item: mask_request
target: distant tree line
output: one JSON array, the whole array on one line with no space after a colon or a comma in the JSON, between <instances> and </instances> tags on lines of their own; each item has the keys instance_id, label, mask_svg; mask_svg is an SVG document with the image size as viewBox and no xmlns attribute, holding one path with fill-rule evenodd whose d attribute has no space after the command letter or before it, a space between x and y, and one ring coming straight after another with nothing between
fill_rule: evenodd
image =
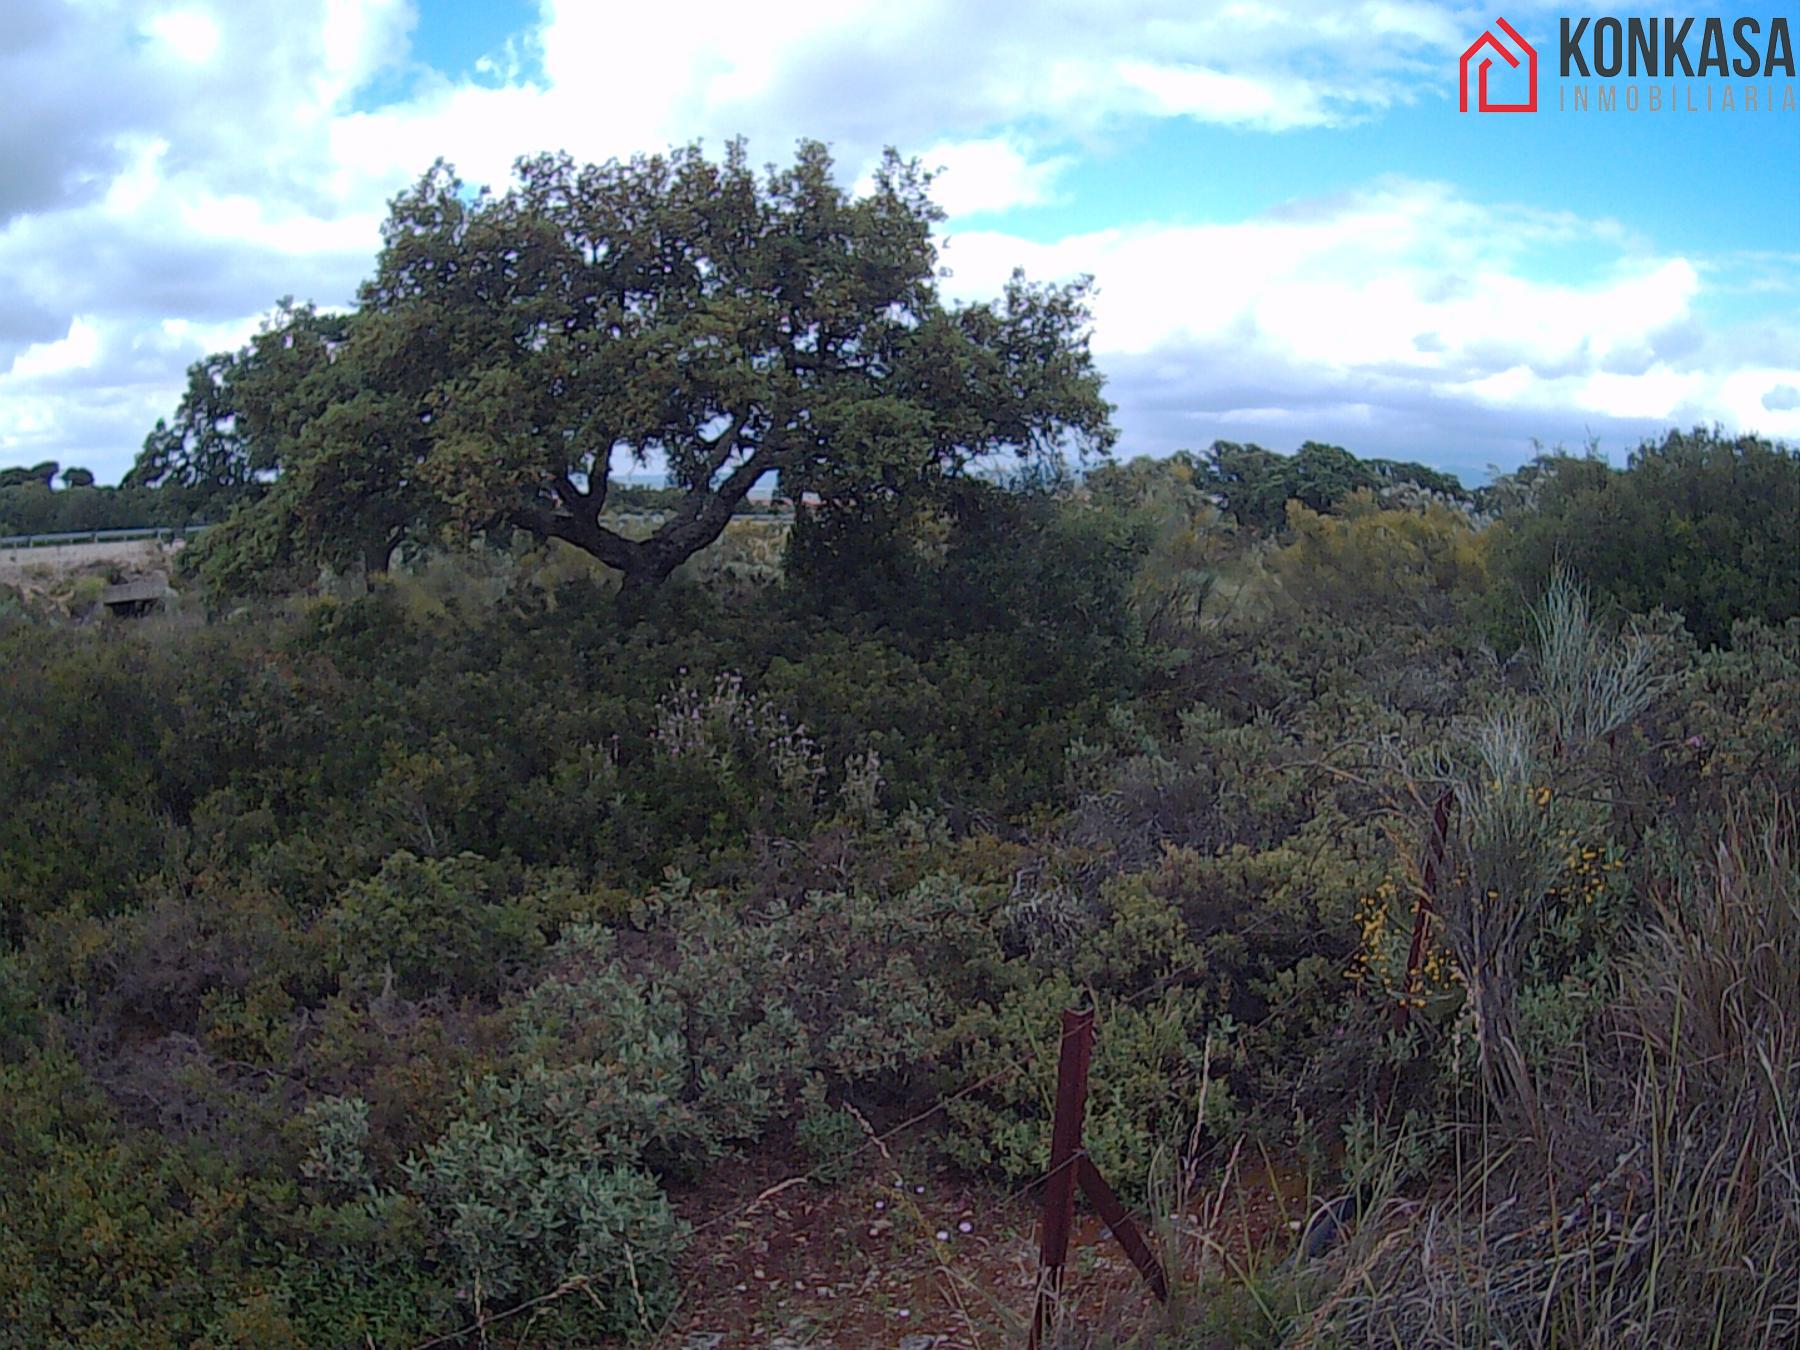
<instances>
[{"instance_id":1,"label":"distant tree line","mask_svg":"<svg viewBox=\"0 0 1800 1350\"><path fill-rule=\"evenodd\" d=\"M1420 464L1382 459L1361 459L1341 447L1308 440L1294 454L1281 454L1251 443L1216 441L1203 457L1184 451L1178 457L1189 465L1198 484L1218 497L1223 508L1241 524L1266 534L1277 534L1286 527L1288 501L1296 501L1314 511L1326 511L1356 492L1406 484L1453 499L1473 503L1474 497L1455 476Z\"/></svg>"},{"instance_id":2,"label":"distant tree line","mask_svg":"<svg viewBox=\"0 0 1800 1350\"><path fill-rule=\"evenodd\" d=\"M79 467L62 468L58 463L48 461L28 467L0 468L0 535L21 535L163 526L178 527L205 521L205 502L197 495L177 489L160 489L129 485L118 487L99 486L92 471Z\"/></svg>"}]
</instances>

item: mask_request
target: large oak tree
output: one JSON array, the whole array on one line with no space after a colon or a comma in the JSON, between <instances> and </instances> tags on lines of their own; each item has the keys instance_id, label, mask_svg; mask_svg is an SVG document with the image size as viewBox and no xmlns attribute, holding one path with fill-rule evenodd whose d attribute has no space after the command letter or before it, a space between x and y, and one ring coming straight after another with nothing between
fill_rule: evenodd
<instances>
[{"instance_id":1,"label":"large oak tree","mask_svg":"<svg viewBox=\"0 0 1800 1350\"><path fill-rule=\"evenodd\" d=\"M1113 433L1088 345L1087 282L1033 286L1017 274L994 302L951 306L942 299L928 173L890 152L861 196L840 187L825 147L803 142L792 166L755 172L739 143L711 161L696 147L591 166L554 154L521 161L505 194L472 193L441 163L393 202L377 267L327 360L300 374L281 431L279 482L233 529L279 540L278 549L379 563L405 531L523 529L578 546L623 573L626 594L641 594L718 536L752 487L776 475L785 496L817 495L825 513L923 493L977 461L1107 450ZM676 509L645 539L611 527L604 510L614 474L659 465L682 491Z\"/></svg>"}]
</instances>

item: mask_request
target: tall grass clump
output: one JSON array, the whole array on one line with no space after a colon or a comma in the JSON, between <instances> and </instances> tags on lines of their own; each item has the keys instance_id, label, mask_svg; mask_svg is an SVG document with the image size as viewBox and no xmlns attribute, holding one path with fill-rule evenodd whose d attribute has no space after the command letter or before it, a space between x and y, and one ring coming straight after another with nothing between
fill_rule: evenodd
<instances>
[{"instance_id":1,"label":"tall grass clump","mask_svg":"<svg viewBox=\"0 0 1800 1350\"><path fill-rule=\"evenodd\" d=\"M1596 623L1585 595L1566 574L1558 571L1533 615L1538 686L1531 696L1489 714L1469 732L1452 786L1459 809L1441 899L1444 939L1467 986L1483 1084L1502 1118L1537 1135L1548 1127L1527 1051L1521 1043L1521 1003L1533 967L1545 979L1538 933L1570 901L1561 879L1570 842L1599 826L1609 777L1598 751L1602 742L1643 714L1657 693L1645 642L1614 636Z\"/></svg>"},{"instance_id":2,"label":"tall grass clump","mask_svg":"<svg viewBox=\"0 0 1800 1350\"><path fill-rule=\"evenodd\" d=\"M1616 998L1586 1035L1586 1094L1594 1105L1585 1139L1535 1146L1501 1138L1472 1122L1453 1193L1396 1208L1338 1256L1336 1285L1295 1340L1302 1345L1791 1347L1800 1337L1800 904L1800 837L1791 800L1758 811L1740 805L1720 828L1715 844L1653 902L1654 915L1619 968Z\"/></svg>"},{"instance_id":3,"label":"tall grass clump","mask_svg":"<svg viewBox=\"0 0 1800 1350\"><path fill-rule=\"evenodd\" d=\"M1647 645L1639 640L1619 640L1595 623L1586 593L1560 568L1553 575L1540 604L1532 610L1536 657L1543 697L1559 753L1593 744L1624 726L1646 709L1656 692Z\"/></svg>"},{"instance_id":4,"label":"tall grass clump","mask_svg":"<svg viewBox=\"0 0 1800 1350\"><path fill-rule=\"evenodd\" d=\"M1458 787L1459 814L1454 867L1443 893L1444 937L1467 987L1483 1081L1493 1101L1517 1123L1535 1131L1540 1123L1538 1092L1519 1037L1520 1003L1531 945L1549 901L1561 862L1551 816L1545 809L1544 775L1528 725L1519 717L1503 713L1480 726L1475 733L1471 764Z\"/></svg>"}]
</instances>

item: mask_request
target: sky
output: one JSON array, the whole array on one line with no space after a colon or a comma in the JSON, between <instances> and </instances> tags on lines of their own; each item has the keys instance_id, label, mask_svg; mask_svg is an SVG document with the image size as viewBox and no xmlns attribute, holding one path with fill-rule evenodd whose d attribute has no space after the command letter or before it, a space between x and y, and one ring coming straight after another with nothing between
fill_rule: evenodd
<instances>
[{"instance_id":1,"label":"sky","mask_svg":"<svg viewBox=\"0 0 1800 1350\"><path fill-rule=\"evenodd\" d=\"M1406 0L1103 0L629 4L591 0L2 0L0 41L0 465L54 460L118 480L157 418L173 412L190 362L245 341L280 296L344 306L372 265L387 201L442 155L470 181L504 187L517 155L559 149L588 161L743 135L758 162L786 160L799 137L828 141L846 183L859 182L889 144L937 169L946 293L961 300L992 297L1015 265L1037 279L1096 278L1094 342L1126 456L1250 440L1284 451L1312 438L1483 478L1546 447L1597 445L1616 460L1661 428L1706 424L1800 442L1800 112L1780 105L1792 80L1564 80L1557 69L1560 15L1770 17L1796 7L1611 9L1507 1L1497 10ZM1502 16L1541 54L1537 113L1459 112L1458 56ZM1575 89L1638 86L1637 112L1567 111ZM1735 108L1690 112L1673 97L1730 85ZM1495 66L1494 98L1523 98L1523 73Z\"/></svg>"}]
</instances>

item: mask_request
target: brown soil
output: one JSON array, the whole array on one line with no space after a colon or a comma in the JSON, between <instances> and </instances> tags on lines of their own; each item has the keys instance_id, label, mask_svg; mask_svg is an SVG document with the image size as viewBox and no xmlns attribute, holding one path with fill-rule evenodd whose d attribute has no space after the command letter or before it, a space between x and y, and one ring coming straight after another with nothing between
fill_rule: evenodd
<instances>
[{"instance_id":1,"label":"brown soil","mask_svg":"<svg viewBox=\"0 0 1800 1350\"><path fill-rule=\"evenodd\" d=\"M895 1152L891 1161L874 1154L856 1176L835 1188L800 1179L806 1161L762 1159L723 1170L677 1197L677 1206L696 1232L685 1264L682 1306L652 1344L659 1350L887 1346L918 1350L994 1350L1023 1344L1032 1311L1037 1273L1036 1233L1041 1195L1037 1188L1008 1192L959 1178L921 1145ZM1151 1239L1183 1279L1286 1243L1286 1230L1304 1213L1304 1183L1290 1170L1265 1171L1260 1164L1224 1190L1201 1195ZM1075 1327L1123 1332L1154 1325L1158 1309L1134 1268L1094 1215L1079 1208L1064 1284L1062 1316Z\"/></svg>"}]
</instances>

